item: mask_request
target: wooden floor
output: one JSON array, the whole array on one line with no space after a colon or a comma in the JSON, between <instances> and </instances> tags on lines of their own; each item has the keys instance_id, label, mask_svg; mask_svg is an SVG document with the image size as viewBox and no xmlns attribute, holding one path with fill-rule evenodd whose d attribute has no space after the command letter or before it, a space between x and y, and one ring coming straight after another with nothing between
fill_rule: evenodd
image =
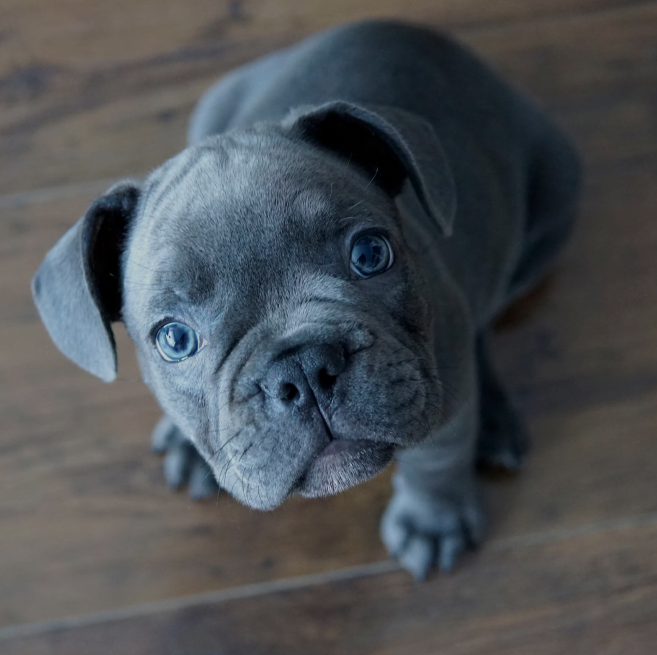
<instances>
[{"instance_id":1,"label":"wooden floor","mask_svg":"<svg viewBox=\"0 0 657 655\"><path fill-rule=\"evenodd\" d=\"M2 0L0 28L0 652L7 654L124 655L395 654L652 654L657 649L657 3L626 0L220 0L117 0L105 3L76 0ZM499 360L530 420L535 443L532 456L520 477L486 481L491 518L489 540L453 573L417 586L387 558L378 538L378 520L389 496L389 473L335 498L318 501L295 500L273 513L254 513L222 494L215 502L195 503L164 488L159 459L149 453L149 432L159 412L140 380L126 335L119 333L120 379L108 386L75 369L51 344L29 299L29 279L48 248L114 178L143 173L183 147L186 121L195 99L217 75L244 61L294 41L313 30L357 18L386 15L449 28L547 106L582 149L587 175L579 228L553 280L509 316L497 337Z\"/></svg>"}]
</instances>

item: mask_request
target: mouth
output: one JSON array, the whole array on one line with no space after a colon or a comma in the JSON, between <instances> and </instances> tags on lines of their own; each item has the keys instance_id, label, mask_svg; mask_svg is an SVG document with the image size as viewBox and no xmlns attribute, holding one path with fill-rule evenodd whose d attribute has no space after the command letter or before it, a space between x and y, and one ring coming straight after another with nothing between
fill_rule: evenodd
<instances>
[{"instance_id":1,"label":"mouth","mask_svg":"<svg viewBox=\"0 0 657 655\"><path fill-rule=\"evenodd\" d=\"M395 451L395 444L362 440L337 439L330 442L316 457L294 487L294 492L309 498L332 495L369 479L386 468L391 461Z\"/></svg>"}]
</instances>

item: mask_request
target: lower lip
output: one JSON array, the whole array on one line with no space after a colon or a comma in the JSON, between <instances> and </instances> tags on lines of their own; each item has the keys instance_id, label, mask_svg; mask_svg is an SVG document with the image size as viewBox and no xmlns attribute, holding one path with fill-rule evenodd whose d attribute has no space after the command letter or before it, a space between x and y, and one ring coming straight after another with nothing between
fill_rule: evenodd
<instances>
[{"instance_id":1,"label":"lower lip","mask_svg":"<svg viewBox=\"0 0 657 655\"><path fill-rule=\"evenodd\" d=\"M339 492L374 476L386 467L390 462L393 456L395 448L393 444L363 440L357 440L338 439L332 441L320 452L296 487L297 492L304 496L313 497L330 495Z\"/></svg>"}]
</instances>

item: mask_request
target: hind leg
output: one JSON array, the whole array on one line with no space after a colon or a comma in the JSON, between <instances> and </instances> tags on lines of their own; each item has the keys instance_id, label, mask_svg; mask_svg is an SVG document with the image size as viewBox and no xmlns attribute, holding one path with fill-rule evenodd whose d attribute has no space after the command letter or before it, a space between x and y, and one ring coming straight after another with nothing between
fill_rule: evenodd
<instances>
[{"instance_id":1,"label":"hind leg","mask_svg":"<svg viewBox=\"0 0 657 655\"><path fill-rule=\"evenodd\" d=\"M541 131L542 136L535 148L528 169L527 192L527 216L523 240L523 248L509 286L508 304L532 289L550 272L556 258L572 231L579 198L581 174L579 158L575 148L567 138L552 125L544 124Z\"/></svg>"},{"instance_id":2,"label":"hind leg","mask_svg":"<svg viewBox=\"0 0 657 655\"><path fill-rule=\"evenodd\" d=\"M527 198L527 217L522 251L510 282L506 305L528 292L546 276L571 232L577 207L580 183L580 166L577 152L567 138L548 122L541 122L539 129L541 137L537 142L528 171ZM528 449L529 443L527 431L524 422L492 365L486 335L480 334L477 340L477 358L480 398L480 429L477 454L479 462L509 469L518 469Z\"/></svg>"},{"instance_id":3,"label":"hind leg","mask_svg":"<svg viewBox=\"0 0 657 655\"><path fill-rule=\"evenodd\" d=\"M477 448L477 461L482 464L514 471L519 468L528 450L529 444L528 434L523 419L515 407L492 364L486 336L482 334L478 336L476 348L480 399L480 421Z\"/></svg>"}]
</instances>

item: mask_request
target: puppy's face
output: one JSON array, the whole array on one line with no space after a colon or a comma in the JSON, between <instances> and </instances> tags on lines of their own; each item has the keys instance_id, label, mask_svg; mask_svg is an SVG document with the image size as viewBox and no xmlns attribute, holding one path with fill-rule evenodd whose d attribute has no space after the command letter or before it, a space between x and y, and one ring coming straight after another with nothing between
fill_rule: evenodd
<instances>
[{"instance_id":1,"label":"puppy's face","mask_svg":"<svg viewBox=\"0 0 657 655\"><path fill-rule=\"evenodd\" d=\"M440 422L443 405L432 341L434 333L454 351L458 335L450 324L454 302L446 292L450 287L432 258L418 265L394 202L405 187L413 204L413 225L449 235L455 211L455 189L449 166L432 127L421 118L390 107L369 108L335 100L319 107L297 107L279 124L263 124L204 140L156 170L143 185L126 179L100 197L50 251L33 279L33 294L42 319L57 346L78 365L108 382L116 378L116 357L111 322L123 320L137 347L144 378L171 419L192 439L211 466L221 486L252 507L273 508L294 492L313 497L334 493L369 478L387 465L396 449L421 442ZM434 285L429 293L419 269L430 268ZM436 305L436 316L426 301Z\"/></svg>"},{"instance_id":2,"label":"puppy's face","mask_svg":"<svg viewBox=\"0 0 657 655\"><path fill-rule=\"evenodd\" d=\"M206 141L171 160L147 180L123 256L123 319L137 348L144 378L171 419L190 437L211 466L220 485L252 508L270 509L293 493L316 497L339 492L376 474L389 463L395 450L421 441L440 420L441 394L431 347L431 312L425 301L425 283L408 248L393 199L377 185L376 180L343 158L329 156L274 129L254 129Z\"/></svg>"}]
</instances>

